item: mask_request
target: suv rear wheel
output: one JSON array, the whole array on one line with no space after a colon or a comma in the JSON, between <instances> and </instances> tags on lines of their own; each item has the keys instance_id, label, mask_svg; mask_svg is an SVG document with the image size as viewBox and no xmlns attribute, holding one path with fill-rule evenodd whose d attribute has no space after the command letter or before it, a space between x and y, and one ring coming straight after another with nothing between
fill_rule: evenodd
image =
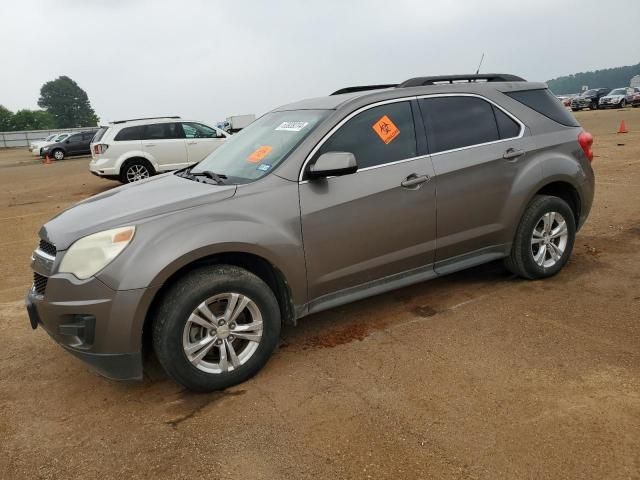
<instances>
[{"instance_id":1,"label":"suv rear wheel","mask_svg":"<svg viewBox=\"0 0 640 480\"><path fill-rule=\"evenodd\" d=\"M519 276L530 279L537 279L549 277L559 272L567 262L571 254L575 238L576 228L575 224L574 213L566 202L558 197L538 195L532 201L527 208L520 222L510 255L504 260L508 269Z\"/></svg>"},{"instance_id":2,"label":"suv rear wheel","mask_svg":"<svg viewBox=\"0 0 640 480\"><path fill-rule=\"evenodd\" d=\"M131 183L148 178L155 174L154 169L148 161L144 159L132 159L126 161L121 168L120 179L121 183Z\"/></svg>"},{"instance_id":3,"label":"suv rear wheel","mask_svg":"<svg viewBox=\"0 0 640 480\"><path fill-rule=\"evenodd\" d=\"M154 350L159 361L169 375L182 385L190 389L203 392L223 389L242 382L256 374L268 360L278 343L281 325L280 313L277 301L271 289L257 276L241 268L227 265L217 265L196 270L180 280L170 288L156 312L152 333Z\"/></svg>"}]
</instances>

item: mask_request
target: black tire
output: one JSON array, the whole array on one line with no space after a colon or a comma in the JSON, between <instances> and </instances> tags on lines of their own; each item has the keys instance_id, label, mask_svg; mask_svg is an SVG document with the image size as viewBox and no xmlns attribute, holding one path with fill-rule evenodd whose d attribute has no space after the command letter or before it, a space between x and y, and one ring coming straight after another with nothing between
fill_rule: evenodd
<instances>
[{"instance_id":1,"label":"black tire","mask_svg":"<svg viewBox=\"0 0 640 480\"><path fill-rule=\"evenodd\" d=\"M136 158L125 161L121 166L119 179L121 183L126 184L141 180L153 176L156 172L150 162L142 158ZM134 174L131 173L135 170L140 172L144 172L140 178L136 179Z\"/></svg>"},{"instance_id":2,"label":"black tire","mask_svg":"<svg viewBox=\"0 0 640 480\"><path fill-rule=\"evenodd\" d=\"M529 279L538 279L550 277L558 273L567 262L571 254L575 239L576 229L574 212L564 200L553 196L539 195L534 197L523 214L517 230L510 254L505 260L506 267L516 275ZM547 212L555 212L560 213L566 222L568 236L565 248L560 258L551 266L546 267L537 264L534 258L532 243L533 230Z\"/></svg>"},{"instance_id":3,"label":"black tire","mask_svg":"<svg viewBox=\"0 0 640 480\"><path fill-rule=\"evenodd\" d=\"M575 112L579 111L581 109L577 108L571 108L572 111Z\"/></svg>"},{"instance_id":4,"label":"black tire","mask_svg":"<svg viewBox=\"0 0 640 480\"><path fill-rule=\"evenodd\" d=\"M51 154L52 158L57 161L63 160L65 158L65 154L64 150L60 149L56 149L51 152Z\"/></svg>"},{"instance_id":5,"label":"black tire","mask_svg":"<svg viewBox=\"0 0 640 480\"><path fill-rule=\"evenodd\" d=\"M619 103L619 107L617 108L625 108L626 106L626 100L624 99Z\"/></svg>"},{"instance_id":6,"label":"black tire","mask_svg":"<svg viewBox=\"0 0 640 480\"><path fill-rule=\"evenodd\" d=\"M280 310L274 294L267 284L255 275L239 267L227 265L216 265L199 268L178 281L167 291L154 315L152 333L154 351L159 361L169 376L185 387L195 391L206 392L224 389L242 382L255 375L266 363L278 344L281 327ZM229 371L218 373L208 373L199 369L189 361L183 347L183 336L188 318L198 305L216 294L237 293L250 297L259 310L262 317L263 325L262 335L257 348L245 363Z\"/></svg>"}]
</instances>

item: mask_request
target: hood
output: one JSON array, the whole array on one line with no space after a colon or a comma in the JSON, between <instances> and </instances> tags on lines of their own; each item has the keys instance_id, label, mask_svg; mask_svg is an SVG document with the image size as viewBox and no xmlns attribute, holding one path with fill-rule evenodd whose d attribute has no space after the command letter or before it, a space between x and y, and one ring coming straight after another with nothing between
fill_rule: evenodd
<instances>
[{"instance_id":1,"label":"hood","mask_svg":"<svg viewBox=\"0 0 640 480\"><path fill-rule=\"evenodd\" d=\"M216 185L201 183L176 176L172 174L165 174L142 181L115 188L89 198L63 211L46 223L40 230L40 237L55 245L58 250L65 250L76 240L87 235L108 229L135 224L153 217L209 203L217 202L233 196L236 190L236 185Z\"/></svg>"}]
</instances>

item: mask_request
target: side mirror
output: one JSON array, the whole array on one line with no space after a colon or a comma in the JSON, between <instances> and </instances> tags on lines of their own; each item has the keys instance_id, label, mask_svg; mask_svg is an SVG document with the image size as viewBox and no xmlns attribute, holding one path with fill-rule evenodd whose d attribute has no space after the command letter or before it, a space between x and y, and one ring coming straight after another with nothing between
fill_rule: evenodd
<instances>
[{"instance_id":1,"label":"side mirror","mask_svg":"<svg viewBox=\"0 0 640 480\"><path fill-rule=\"evenodd\" d=\"M65 143L68 144L71 142L68 140L66 140Z\"/></svg>"},{"instance_id":2,"label":"side mirror","mask_svg":"<svg viewBox=\"0 0 640 480\"><path fill-rule=\"evenodd\" d=\"M355 156L349 152L328 152L321 155L311 167L308 173L308 178L323 178L331 176L340 176L355 173L358 168Z\"/></svg>"}]
</instances>

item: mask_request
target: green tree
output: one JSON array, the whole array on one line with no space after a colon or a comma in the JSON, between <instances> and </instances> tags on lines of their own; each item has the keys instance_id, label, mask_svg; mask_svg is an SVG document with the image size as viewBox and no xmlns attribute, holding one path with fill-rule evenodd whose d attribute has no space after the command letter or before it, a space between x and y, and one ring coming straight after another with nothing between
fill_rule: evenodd
<instances>
[{"instance_id":1,"label":"green tree","mask_svg":"<svg viewBox=\"0 0 640 480\"><path fill-rule=\"evenodd\" d=\"M40 107L45 109L54 117L57 128L66 128L96 126L98 122L98 118L92 108L86 93L76 82L66 76L61 76L55 80L47 82L42 86L38 103Z\"/></svg>"},{"instance_id":2,"label":"green tree","mask_svg":"<svg viewBox=\"0 0 640 480\"><path fill-rule=\"evenodd\" d=\"M16 131L29 130L42 130L55 128L55 120L51 114L43 110L32 110L24 109L16 112L13 116L11 124L12 124L12 130Z\"/></svg>"},{"instance_id":3,"label":"green tree","mask_svg":"<svg viewBox=\"0 0 640 480\"><path fill-rule=\"evenodd\" d=\"M14 114L4 106L0 105L0 132L7 131L12 131L12 119Z\"/></svg>"}]
</instances>

